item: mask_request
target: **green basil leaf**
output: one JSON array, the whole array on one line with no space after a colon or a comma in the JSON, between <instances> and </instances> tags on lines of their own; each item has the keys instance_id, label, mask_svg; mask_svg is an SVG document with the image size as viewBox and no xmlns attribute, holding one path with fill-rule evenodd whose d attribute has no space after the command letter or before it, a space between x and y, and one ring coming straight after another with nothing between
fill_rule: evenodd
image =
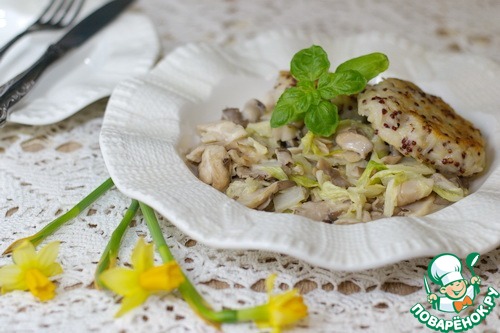
<instances>
[{"instance_id":1,"label":"green basil leaf","mask_svg":"<svg viewBox=\"0 0 500 333\"><path fill-rule=\"evenodd\" d=\"M297 81L297 82L296 86L299 87L309 90L310 89L315 89L315 82L313 81L304 80L300 81Z\"/></svg>"},{"instance_id":2,"label":"green basil leaf","mask_svg":"<svg viewBox=\"0 0 500 333\"><path fill-rule=\"evenodd\" d=\"M355 94L361 91L365 88L367 81L362 74L357 71L353 70L348 70L340 72L323 74L318 81L318 90L320 94L323 99L331 99L339 95L350 95Z\"/></svg>"},{"instance_id":3,"label":"green basil leaf","mask_svg":"<svg viewBox=\"0 0 500 333\"><path fill-rule=\"evenodd\" d=\"M314 81L318 79L323 73L328 72L330 66L330 62L326 53L320 46L313 45L309 48L301 50L294 55L291 62L291 74L299 81L305 80L310 81Z\"/></svg>"},{"instance_id":4,"label":"green basil leaf","mask_svg":"<svg viewBox=\"0 0 500 333\"><path fill-rule=\"evenodd\" d=\"M307 112L311 104L313 97L311 93L308 89L297 87L292 87L285 90L278 100L271 117L271 127L276 128L297 120L303 119L303 113Z\"/></svg>"},{"instance_id":5,"label":"green basil leaf","mask_svg":"<svg viewBox=\"0 0 500 333\"><path fill-rule=\"evenodd\" d=\"M323 100L318 90L316 89L314 89L311 93L311 104L313 105L317 105Z\"/></svg>"},{"instance_id":6,"label":"green basil leaf","mask_svg":"<svg viewBox=\"0 0 500 333\"><path fill-rule=\"evenodd\" d=\"M379 74L385 71L389 66L389 60L385 54L376 52L351 59L343 63L338 66L335 72L337 73L342 72L349 70L355 70L361 73L365 78L368 81L375 77Z\"/></svg>"},{"instance_id":7,"label":"green basil leaf","mask_svg":"<svg viewBox=\"0 0 500 333\"><path fill-rule=\"evenodd\" d=\"M271 116L270 124L272 128L276 128L287 124L294 118L293 109L288 107L288 106L283 104L277 103L275 107Z\"/></svg>"},{"instance_id":8,"label":"green basil leaf","mask_svg":"<svg viewBox=\"0 0 500 333\"><path fill-rule=\"evenodd\" d=\"M311 89L307 89L299 87L292 87L287 89L286 89L279 99L278 102L281 100L282 102L287 104L294 108L294 113L303 113L307 111L312 101L313 95L315 90Z\"/></svg>"},{"instance_id":9,"label":"green basil leaf","mask_svg":"<svg viewBox=\"0 0 500 333\"><path fill-rule=\"evenodd\" d=\"M337 107L329 101L321 101L316 107L314 104L304 118L305 124L310 131L315 134L327 137L333 134L337 127L339 122L338 111Z\"/></svg>"}]
</instances>

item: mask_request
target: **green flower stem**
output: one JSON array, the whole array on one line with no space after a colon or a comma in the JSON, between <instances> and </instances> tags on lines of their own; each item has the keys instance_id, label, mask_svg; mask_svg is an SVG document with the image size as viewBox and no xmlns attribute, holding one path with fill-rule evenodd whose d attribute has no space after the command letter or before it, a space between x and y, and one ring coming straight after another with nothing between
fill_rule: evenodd
<instances>
[{"instance_id":1,"label":"green flower stem","mask_svg":"<svg viewBox=\"0 0 500 333\"><path fill-rule=\"evenodd\" d=\"M101 288L105 288L99 278L100 274L106 270L115 266L118 254L121 241L126 231L132 220L136 214L139 207L139 204L137 200L132 200L131 204L125 213L123 218L112 234L108 243L106 247L101 256L101 258L97 266L95 273L95 283L96 287Z\"/></svg>"},{"instance_id":2,"label":"green flower stem","mask_svg":"<svg viewBox=\"0 0 500 333\"><path fill-rule=\"evenodd\" d=\"M238 321L248 321L265 322L269 320L269 313L268 306L269 305L266 304L262 305L250 308L242 309L238 311Z\"/></svg>"},{"instance_id":3,"label":"green flower stem","mask_svg":"<svg viewBox=\"0 0 500 333\"><path fill-rule=\"evenodd\" d=\"M237 310L228 310L214 311L207 303L191 283L184 273L184 281L178 288L180 292L188 304L202 317L210 322L219 323L226 323L237 322L239 318ZM167 245L154 211L148 206L140 202L140 207L152 236L154 243L164 263L175 261L175 259ZM250 320L251 318L245 319Z\"/></svg>"},{"instance_id":4,"label":"green flower stem","mask_svg":"<svg viewBox=\"0 0 500 333\"><path fill-rule=\"evenodd\" d=\"M109 178L105 181L67 212L54 220L47 225L39 231L33 235L16 241L10 245L4 253L5 254L12 252L13 249L24 240L29 240L33 245L37 245L67 222L79 215L80 213L96 200L114 185L114 184L111 178Z\"/></svg>"},{"instance_id":5,"label":"green flower stem","mask_svg":"<svg viewBox=\"0 0 500 333\"><path fill-rule=\"evenodd\" d=\"M154 210L150 207L146 205L141 202L140 206L150 232L154 243L164 263L176 260L170 251L163 235L162 231L155 214Z\"/></svg>"},{"instance_id":6,"label":"green flower stem","mask_svg":"<svg viewBox=\"0 0 500 333\"><path fill-rule=\"evenodd\" d=\"M109 178L105 181L67 212L61 216L57 218L35 234L31 240L34 245L39 243L48 236L52 234L64 224L70 220L76 217L84 210L94 202L102 195L114 185L114 184L111 178Z\"/></svg>"}]
</instances>

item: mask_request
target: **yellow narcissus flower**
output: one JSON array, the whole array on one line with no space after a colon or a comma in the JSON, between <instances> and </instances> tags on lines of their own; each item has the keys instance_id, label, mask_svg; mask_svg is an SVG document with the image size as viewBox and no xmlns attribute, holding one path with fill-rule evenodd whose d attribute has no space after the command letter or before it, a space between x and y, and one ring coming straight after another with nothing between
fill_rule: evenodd
<instances>
[{"instance_id":1,"label":"yellow narcissus flower","mask_svg":"<svg viewBox=\"0 0 500 333\"><path fill-rule=\"evenodd\" d=\"M12 257L14 264L5 266L0 269L0 286L3 293L14 290L28 290L36 297L42 301L46 301L54 298L56 288L53 282L48 279L63 272L61 265L55 261L58 254L59 242L53 242L48 244L37 253L32 243L28 241L24 241L13 250Z\"/></svg>"},{"instance_id":2,"label":"yellow narcissus flower","mask_svg":"<svg viewBox=\"0 0 500 333\"><path fill-rule=\"evenodd\" d=\"M266 283L266 288L269 298L268 303L261 307L267 311L266 320L258 321L255 323L261 328L271 328L273 333L280 333L282 328L289 326L306 317L308 309L303 300L303 297L299 294L297 289L293 289L281 294L272 294L272 292L276 275L274 274L267 278Z\"/></svg>"},{"instance_id":3,"label":"yellow narcissus flower","mask_svg":"<svg viewBox=\"0 0 500 333\"><path fill-rule=\"evenodd\" d=\"M138 306L144 302L151 295L157 293L170 291L178 287L184 280L183 274L179 266L174 261L166 263L160 266L154 266L154 260L153 245L146 243L141 237L133 251L131 259L133 268L118 267L112 268L102 273L99 277L100 281L109 289L119 295L124 296L120 310L116 314L117 317Z\"/></svg>"}]
</instances>

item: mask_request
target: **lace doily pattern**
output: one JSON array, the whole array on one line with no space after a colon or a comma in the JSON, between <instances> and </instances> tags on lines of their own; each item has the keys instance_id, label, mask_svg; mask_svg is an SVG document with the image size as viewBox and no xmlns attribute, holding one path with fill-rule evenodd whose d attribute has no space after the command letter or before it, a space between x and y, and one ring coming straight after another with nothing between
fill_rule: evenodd
<instances>
[{"instance_id":1,"label":"lace doily pattern","mask_svg":"<svg viewBox=\"0 0 500 333\"><path fill-rule=\"evenodd\" d=\"M335 36L371 31L395 32L432 50L475 53L500 61L500 2L492 0L422 2L418 1L379 1L357 0L348 1L218 0L207 2L194 0L176 1L149 0L136 3L133 10L148 13L157 28L165 53L182 44L201 41L224 46L270 30L291 29L325 33ZM212 249L191 239L162 218L161 223L173 253L197 288L217 308L237 308L265 301L264 280L270 273L278 273L277 288L284 290L295 287L301 290L310 309L310 316L289 332L409 332L427 330L408 311L416 303L426 304L426 295L422 279L431 258L413 259L378 269L355 272L341 272L322 269L285 255L259 251L237 251ZM93 273L102 250L131 201L116 190L111 190L78 217L49 238L62 241L59 260L66 271L59 280L57 298L47 303L36 302L29 293L11 292L0 297L0 326L10 332L194 332L218 332L195 315L179 294L175 293L160 297L152 297L142 306L120 319L112 318L118 307L116 298L109 293L96 290L93 286ZM99 136L106 100L101 100L66 120L54 125L35 127L9 124L0 131L0 252L17 238L31 234L67 210L108 177L99 146ZM500 248L483 255L475 269L485 284L500 289ZM137 216L123 241L120 262L126 264L138 236L149 236L141 216ZM475 330L479 332L496 332L500 326L500 307L495 307L492 313ZM223 332L258 332L254 324L222 325ZM0 265L8 264L9 256L0 258ZM480 300L487 290L483 286Z\"/></svg>"}]
</instances>

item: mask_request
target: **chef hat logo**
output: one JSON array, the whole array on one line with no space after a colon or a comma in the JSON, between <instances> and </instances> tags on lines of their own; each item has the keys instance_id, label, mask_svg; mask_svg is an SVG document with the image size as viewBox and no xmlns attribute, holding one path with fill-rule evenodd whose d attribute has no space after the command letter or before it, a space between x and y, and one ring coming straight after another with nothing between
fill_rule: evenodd
<instances>
[{"instance_id":1,"label":"chef hat logo","mask_svg":"<svg viewBox=\"0 0 500 333\"><path fill-rule=\"evenodd\" d=\"M428 268L428 276L434 283L439 285L444 286L457 281L464 280L464 277L462 275L462 265L459 258L452 254L445 253L437 256L432 260Z\"/></svg>"}]
</instances>

